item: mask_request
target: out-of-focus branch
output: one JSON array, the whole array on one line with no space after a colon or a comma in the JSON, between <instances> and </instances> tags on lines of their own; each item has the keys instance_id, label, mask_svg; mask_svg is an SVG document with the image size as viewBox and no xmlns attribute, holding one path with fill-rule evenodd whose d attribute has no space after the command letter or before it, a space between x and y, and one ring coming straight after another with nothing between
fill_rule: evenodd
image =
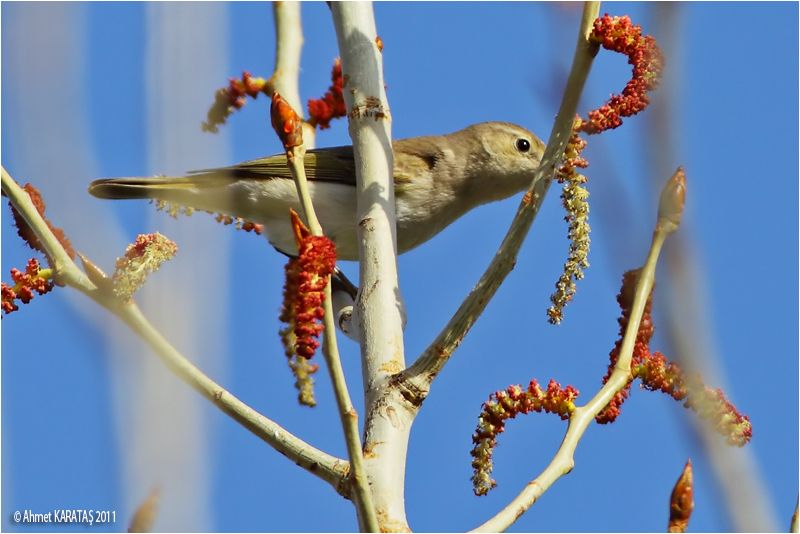
<instances>
[{"instance_id":1,"label":"out-of-focus branch","mask_svg":"<svg viewBox=\"0 0 800 534\"><path fill-rule=\"evenodd\" d=\"M372 6L370 2L342 2L331 5L342 64L344 97L349 120L349 131L354 149L357 185L357 211L361 291L356 301L355 315L359 320L366 411L365 432L365 457L367 471L382 531L408 531L405 512L404 489L406 456L411 424L416 412L389 383L390 378L405 367L402 325L402 300L399 289L396 256L396 223L391 136L391 117L384 84L382 46L377 34Z\"/></svg>"},{"instance_id":2,"label":"out-of-focus branch","mask_svg":"<svg viewBox=\"0 0 800 534\"><path fill-rule=\"evenodd\" d=\"M696 234L690 225L672 239L664 254L664 270L660 284L667 298L658 300L657 305L666 325L666 341L671 345L670 352L688 374L701 369L707 381L719 384L729 393L734 394L730 387L725 386L721 370L720 356L714 342L711 310L702 297L708 274L698 259L703 256L697 252ZM729 447L719 440L713 428L704 421L687 415L687 420L709 463L722 495L722 499L735 531L776 531L779 526L752 448L738 449ZM644 145L651 164L654 179L650 182L654 191L659 185L654 178L668 171L678 161L679 109L678 97L682 73L677 64L664 79L658 97L654 99L651 111L645 122L648 129ZM680 48L685 41L681 39L681 5L677 3L653 3L655 29L664 50L671 52L671 57L681 57Z\"/></svg>"},{"instance_id":3,"label":"out-of-focus branch","mask_svg":"<svg viewBox=\"0 0 800 534\"><path fill-rule=\"evenodd\" d=\"M133 515L129 524L128 531L130 533L151 532L158 510L160 498L160 489L156 487L150 493L147 497L137 508Z\"/></svg>"},{"instance_id":4,"label":"out-of-focus branch","mask_svg":"<svg viewBox=\"0 0 800 534\"><path fill-rule=\"evenodd\" d=\"M53 259L56 280L81 292L118 317L149 345L167 367L182 380L208 399L220 409L275 449L301 467L332 485L339 493L348 496L346 487L343 483L349 472L349 463L319 450L295 436L273 421L253 409L212 380L173 347L152 325L143 315L133 300L123 302L116 298L108 288L100 288L87 277L70 258L36 209L27 193L16 183L6 170L2 167L2 191L29 225L47 251L47 256ZM88 264L95 277L102 276L93 265Z\"/></svg>"},{"instance_id":5,"label":"out-of-focus branch","mask_svg":"<svg viewBox=\"0 0 800 534\"><path fill-rule=\"evenodd\" d=\"M629 383L633 351L643 312L654 283L656 264L666 237L677 228L683 206L683 180L675 177L668 184L661 199L659 214L647 259L639 275L629 321L624 335L619 357L613 372L606 383L588 403L575 409L571 415L567 432L556 454L541 474L533 480L504 508L493 517L474 530L474 532L500 532L505 530L533 505L540 496L558 479L572 470L574 466L574 453L584 433L599 412L605 408L615 395Z\"/></svg>"},{"instance_id":6,"label":"out-of-focus branch","mask_svg":"<svg viewBox=\"0 0 800 534\"><path fill-rule=\"evenodd\" d=\"M412 390L416 390L422 398L426 396L432 382L439 373L513 268L520 248L542 204L553 178L556 166L562 159L566 145L570 137L577 106L594 57L598 50L598 45L589 41L593 23L599 12L599 2L585 2L577 43L570 74L560 107L540 166L533 176L531 186L524 196L510 227L497 253L477 284L463 302L453 317L433 342L401 376L400 380Z\"/></svg>"}]
</instances>

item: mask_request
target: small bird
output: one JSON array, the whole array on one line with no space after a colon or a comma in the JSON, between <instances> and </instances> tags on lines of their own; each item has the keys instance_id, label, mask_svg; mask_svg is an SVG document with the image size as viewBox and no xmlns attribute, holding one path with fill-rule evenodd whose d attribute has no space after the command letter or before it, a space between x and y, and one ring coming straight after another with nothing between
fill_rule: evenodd
<instances>
[{"instance_id":1,"label":"small bird","mask_svg":"<svg viewBox=\"0 0 800 534\"><path fill-rule=\"evenodd\" d=\"M427 241L472 208L510 196L528 187L543 155L544 143L527 129L506 122L484 122L444 136L427 136L396 140L393 144L398 253L403 253ZM289 215L289 207L301 211L295 185L283 153L228 167L195 171L184 177L121 178L95 180L88 189L95 197L111 199L156 199L190 207L229 215L262 224L270 243L288 256L297 253ZM311 197L324 233L335 242L338 260L357 260L359 255L356 233L356 182L353 150L351 146L307 150L304 161Z\"/></svg>"}]
</instances>

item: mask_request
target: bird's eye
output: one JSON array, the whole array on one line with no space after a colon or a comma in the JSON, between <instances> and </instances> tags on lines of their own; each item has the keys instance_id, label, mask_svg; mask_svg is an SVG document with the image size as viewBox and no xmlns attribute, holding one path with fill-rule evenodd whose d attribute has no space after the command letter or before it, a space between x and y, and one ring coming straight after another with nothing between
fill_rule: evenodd
<instances>
[{"instance_id":1,"label":"bird's eye","mask_svg":"<svg viewBox=\"0 0 800 534\"><path fill-rule=\"evenodd\" d=\"M528 152L530 149L530 143L527 139L521 138L516 141L516 145L517 149L521 152Z\"/></svg>"}]
</instances>

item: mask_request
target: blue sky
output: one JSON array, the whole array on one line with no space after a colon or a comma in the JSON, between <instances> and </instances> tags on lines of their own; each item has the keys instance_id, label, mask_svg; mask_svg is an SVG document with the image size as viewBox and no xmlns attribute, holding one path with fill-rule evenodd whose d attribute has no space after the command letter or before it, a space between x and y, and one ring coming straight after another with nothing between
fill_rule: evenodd
<instances>
[{"instance_id":1,"label":"blue sky","mask_svg":"<svg viewBox=\"0 0 800 534\"><path fill-rule=\"evenodd\" d=\"M785 530L798 495L797 231L798 137L797 5L793 3L697 3L662 6L608 2L600 11L629 15L662 43L666 54L665 85L654 97L654 108L589 143L592 240L591 265L561 327L547 325L544 311L568 249L557 190L553 187L508 279L441 375L412 430L406 485L408 520L416 531L457 531L473 528L496 512L548 463L566 427L552 416L534 414L511 422L495 454L496 489L483 499L471 495L469 449L480 405L492 391L535 378L573 384L586 400L596 391L617 333L615 295L623 271L641 264L647 251L659 186L679 164L686 167L688 183L686 222L666 249L670 255L686 250L693 282L671 282L669 263L660 264L653 348L673 357L679 343L670 334L669 303L678 305L678 326L703 369L753 421L754 441L732 457L759 478L738 481L767 502L762 528ZM190 358L242 399L308 441L333 454L346 455L328 379L318 374L318 408L298 407L277 335L284 258L258 238L216 224L201 215L174 221L145 203L108 203L88 197L85 186L96 177L166 173L226 164L280 151L268 124L266 99L248 103L215 137L198 131L216 87L246 69L261 76L270 74L275 45L269 4L2 3L2 164L17 180L37 184L48 203L48 214L82 250L108 271L137 233L159 230L179 242L179 256L151 278L142 300L146 315ZM2 320L2 529L30 531L8 521L15 509L89 508L117 511L113 530L125 530L133 508L157 485L164 496L156 528L164 530L348 531L357 527L350 504L245 431L169 374L143 345L79 294L59 288ZM569 3L376 3L394 137L447 133L485 119L517 122L547 137L573 52L580 8ZM691 415L666 396L636 389L614 425L590 427L576 454L576 469L554 485L511 531L664 531L670 489L687 457L695 462L696 508L690 531L725 531L736 527L711 464L690 424ZM438 332L489 263L516 209L516 198L477 209L399 261L401 288L407 305L406 358L410 363ZM330 14L322 2L302 6L305 40L300 81L303 100L324 94L337 50ZM583 113L623 87L629 73L624 58L600 52L579 108ZM31 255L16 238L7 209L2 214L2 278ZM354 402L361 408L358 346L343 340L344 364ZM317 136L318 146L348 144L347 127L341 120Z\"/></svg>"}]
</instances>

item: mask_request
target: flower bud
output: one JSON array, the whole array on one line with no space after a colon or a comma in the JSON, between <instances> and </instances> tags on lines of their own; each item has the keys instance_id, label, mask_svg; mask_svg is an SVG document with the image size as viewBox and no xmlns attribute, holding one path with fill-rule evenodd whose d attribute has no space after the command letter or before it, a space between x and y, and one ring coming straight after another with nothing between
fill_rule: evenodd
<instances>
[{"instance_id":1,"label":"flower bud","mask_svg":"<svg viewBox=\"0 0 800 534\"><path fill-rule=\"evenodd\" d=\"M286 102L277 91L273 93L271 108L271 122L274 129L281 141L285 149L288 151L303 144L302 131L302 120L287 101Z\"/></svg>"},{"instance_id":2,"label":"flower bud","mask_svg":"<svg viewBox=\"0 0 800 534\"><path fill-rule=\"evenodd\" d=\"M682 216L684 210L686 186L685 174L683 167L679 167L664 187L661 193L659 206L658 223L661 228L668 232L672 232L677 229L680 224Z\"/></svg>"},{"instance_id":3,"label":"flower bud","mask_svg":"<svg viewBox=\"0 0 800 534\"><path fill-rule=\"evenodd\" d=\"M685 532L694 507L693 494L693 476L691 460L688 459L683 470L673 489L670 499L670 516L668 526L668 532Z\"/></svg>"}]
</instances>

